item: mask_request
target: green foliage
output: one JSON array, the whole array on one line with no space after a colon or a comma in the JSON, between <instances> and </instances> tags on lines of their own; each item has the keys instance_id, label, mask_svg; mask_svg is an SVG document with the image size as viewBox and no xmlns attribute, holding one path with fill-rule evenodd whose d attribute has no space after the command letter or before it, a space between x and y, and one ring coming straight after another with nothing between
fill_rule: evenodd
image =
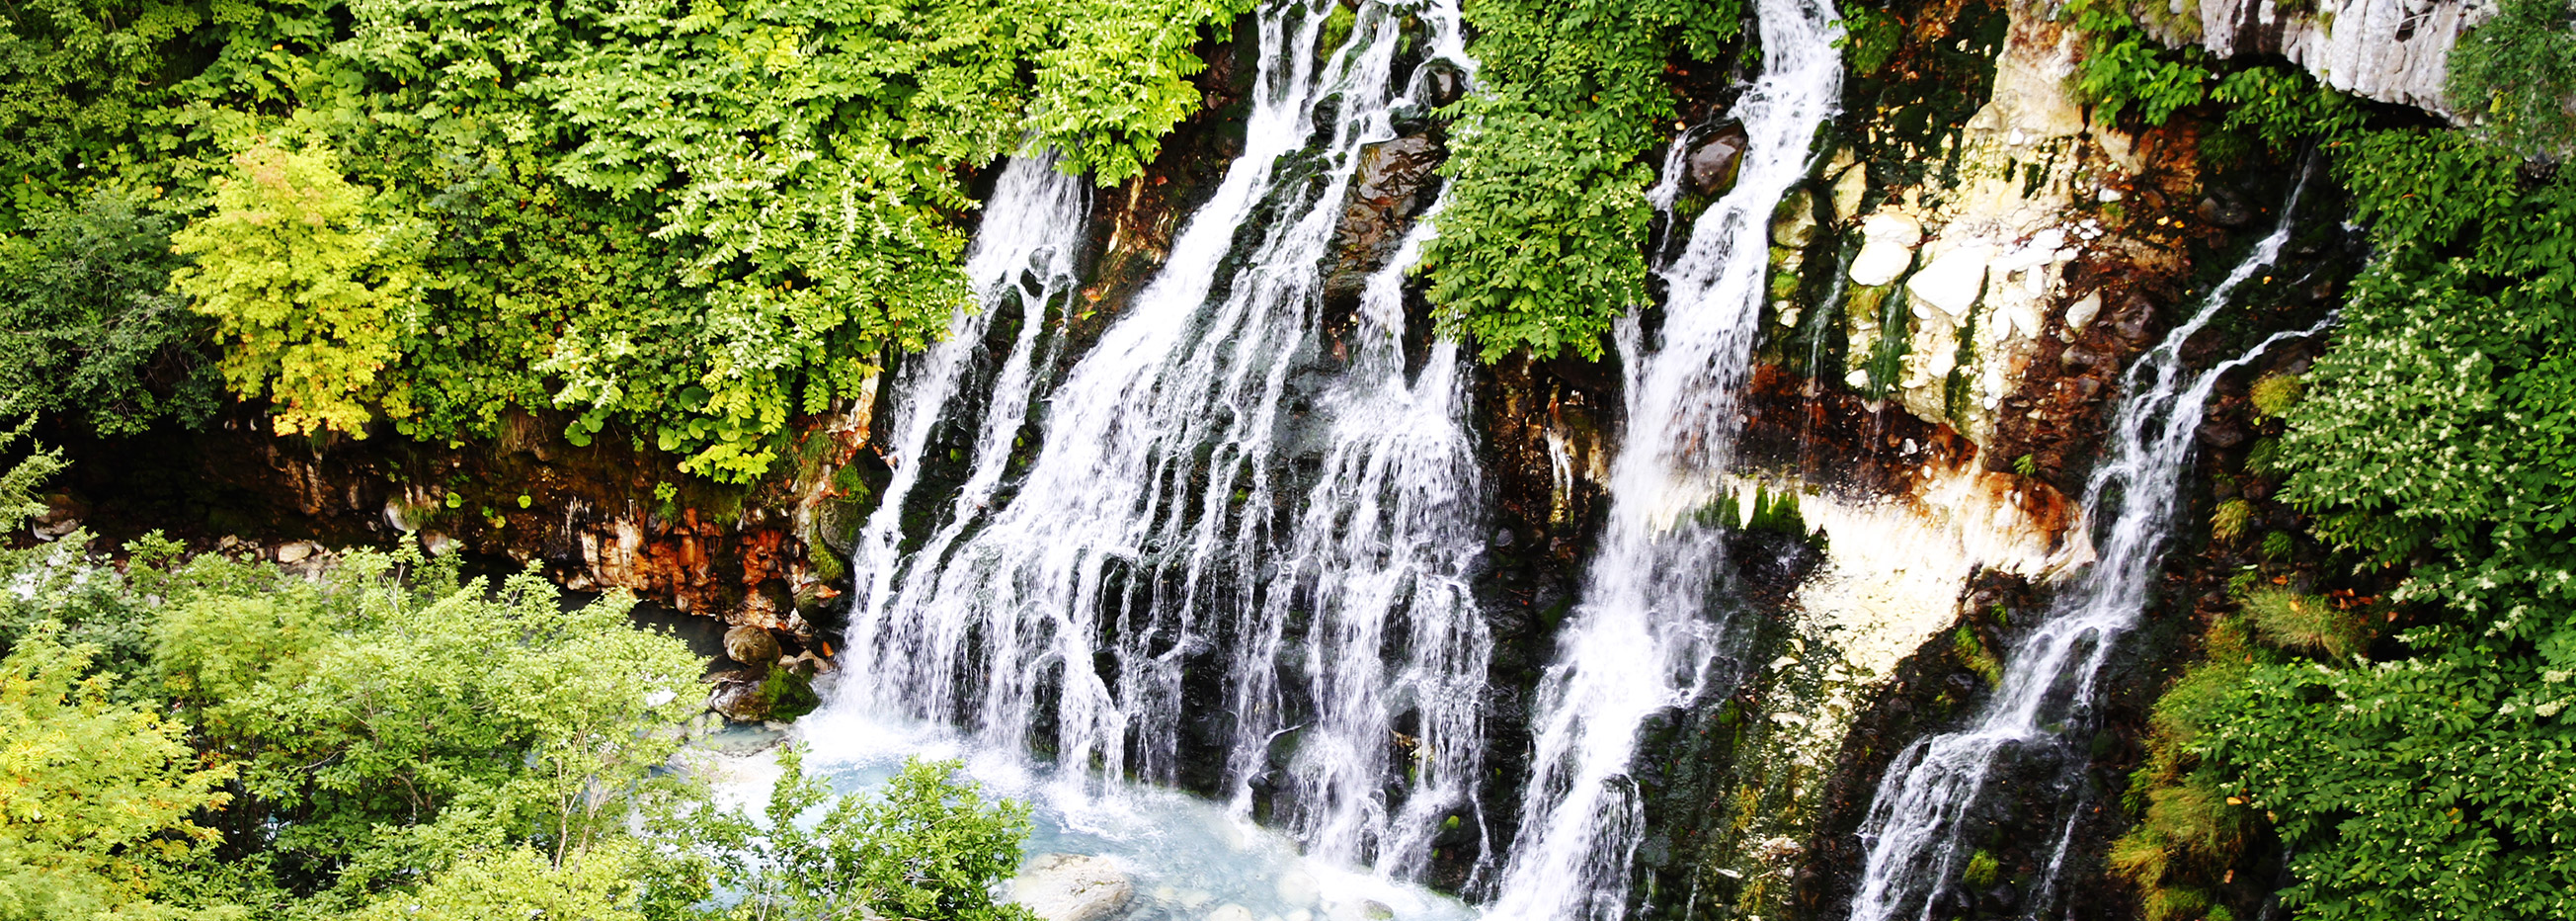
<instances>
[{"instance_id":1,"label":"green foliage","mask_svg":"<svg viewBox=\"0 0 2576 921\"><path fill-rule=\"evenodd\" d=\"M2019 475L2025 477L2033 477L2037 475L2038 470L2035 458L2032 454L2026 453L2015 458L2013 462L2014 471Z\"/></svg>"},{"instance_id":2,"label":"green foliage","mask_svg":"<svg viewBox=\"0 0 2576 921\"><path fill-rule=\"evenodd\" d=\"M569 612L559 607L552 587L531 574L513 577L495 594L407 551L396 556L354 551L319 584L273 575L257 594L203 593L171 606L156 625L154 658L174 702L215 748L239 760L247 790L259 808L295 820L274 833L273 849L298 860L345 867L336 883L351 899L440 852L498 837L537 843L559 859L623 828L628 801L599 794L632 788L679 748L676 725L693 704L698 662L678 640L633 630L625 621L626 601L611 599Z\"/></svg>"},{"instance_id":3,"label":"green foliage","mask_svg":"<svg viewBox=\"0 0 2576 921\"><path fill-rule=\"evenodd\" d=\"M204 344L207 324L169 290L169 275L181 264L171 251L172 218L145 210L139 197L120 190L101 190L82 197L77 204L43 203L25 215L24 234L0 238L0 330L5 330L15 360L0 365L0 405L18 412L75 413L100 434L130 434L166 417L191 426L212 415L221 387Z\"/></svg>"},{"instance_id":4,"label":"green foliage","mask_svg":"<svg viewBox=\"0 0 2576 921\"><path fill-rule=\"evenodd\" d=\"M2267 588L2247 592L2243 617L2259 643L2209 651L2215 681L2180 685L2158 705L2193 715L2171 763L2190 767L2188 784L2238 798L2267 819L2289 853L2295 882L2283 899L2302 919L2553 918L2576 913L2576 730L2568 723L2576 661L2576 510L2576 362L2570 311L2576 300L2576 177L2525 174L2516 156L2454 132L2389 131L2353 137L2335 164L2373 238L2374 261L2353 284L2333 347L2308 371L2304 396L2283 408L2286 431L2268 463L2288 474L2279 496L2315 519L2317 536L2370 571L2406 566L2393 598L2415 623L2374 663L2358 656L2380 623L2372 608ZM2266 535L2267 555L2287 557L2290 534Z\"/></svg>"},{"instance_id":5,"label":"green foliage","mask_svg":"<svg viewBox=\"0 0 2576 921\"><path fill-rule=\"evenodd\" d=\"M2360 130L2366 115L2353 98L2323 86L2303 71L2267 64L2246 66L2218 60L2197 46L2167 50L2146 37L2122 0L2075 0L2065 8L2077 30L2085 36L2086 52L2077 65L2076 87L2104 122L2114 122L2129 114L2147 126L2162 126L2179 111L2209 102L2222 103L2224 111L2202 142L2204 152L2216 159L2234 159L2251 141L2258 140L2276 154L2287 154L2306 138L2345 139Z\"/></svg>"},{"instance_id":6,"label":"green foliage","mask_svg":"<svg viewBox=\"0 0 2576 921\"><path fill-rule=\"evenodd\" d=\"M2566 0L2503 0L2496 14L2461 37L2448 56L2448 96L2455 107L2481 120L2486 131L2500 143L2526 154L2565 154L2576 141L2576 79L2576 9Z\"/></svg>"},{"instance_id":7,"label":"green foliage","mask_svg":"<svg viewBox=\"0 0 2576 921\"><path fill-rule=\"evenodd\" d=\"M47 507L35 490L66 466L58 449L48 449L31 441L29 454L15 461L5 473L0 473L0 529L13 529L27 520L45 512ZM26 438L35 421L34 416L28 416L13 429L0 433L0 452L8 452L21 438Z\"/></svg>"},{"instance_id":8,"label":"green foliage","mask_svg":"<svg viewBox=\"0 0 2576 921\"><path fill-rule=\"evenodd\" d=\"M2132 114L2147 125L2162 125L2175 111L2204 102L2214 78L2203 50L2193 47L2176 52L2161 48L2146 38L2120 0L2072 0L2064 11L2087 40L2085 53L2078 66L2076 84L2080 93L2095 106L2099 121L2117 122L2125 114Z\"/></svg>"},{"instance_id":9,"label":"green foliage","mask_svg":"<svg viewBox=\"0 0 2576 921\"><path fill-rule=\"evenodd\" d=\"M2231 498L2220 503L2212 513L2211 534L2214 539L2222 541L2233 541L2245 536L2252 514L2252 504L2241 498Z\"/></svg>"},{"instance_id":10,"label":"green foliage","mask_svg":"<svg viewBox=\"0 0 2576 921\"><path fill-rule=\"evenodd\" d=\"M804 774L801 752L791 748L780 754L781 773L759 818L719 809L706 809L665 820L678 838L709 858L715 888L741 897L720 915L727 919L879 917L989 921L1032 921L1036 917L1023 906L995 902L992 889L1017 870L1029 824L1026 805L984 802L977 786L958 777L958 762L911 762L875 796L834 799L825 783Z\"/></svg>"},{"instance_id":11,"label":"green foliage","mask_svg":"<svg viewBox=\"0 0 2576 921\"><path fill-rule=\"evenodd\" d=\"M349 916L350 921L481 921L485 919L560 918L587 921L643 921L644 883L633 876L641 857L633 843L620 842L557 864L527 845L476 853L437 873L428 884L412 891L394 893Z\"/></svg>"},{"instance_id":12,"label":"green foliage","mask_svg":"<svg viewBox=\"0 0 2576 921\"><path fill-rule=\"evenodd\" d=\"M113 700L105 676L87 676L91 648L64 647L43 635L16 644L0 662L0 920L187 918L195 915L154 901L164 863L184 857L215 834L190 820L198 810L221 806L229 798L215 787L230 774L229 767L200 768L186 741L186 727L162 719L145 706Z\"/></svg>"},{"instance_id":13,"label":"green foliage","mask_svg":"<svg viewBox=\"0 0 2576 921\"><path fill-rule=\"evenodd\" d=\"M2284 415L2298 402L2304 391L2304 381L2297 374L2275 374L2262 377L2253 383L2249 390L2249 400L2257 412L2266 417L2278 417Z\"/></svg>"},{"instance_id":14,"label":"green foliage","mask_svg":"<svg viewBox=\"0 0 2576 921\"><path fill-rule=\"evenodd\" d=\"M1972 853L1962 875L1963 881L1974 887L1982 888L1992 886L1999 877L2001 868L1998 859L1987 850L1979 849Z\"/></svg>"},{"instance_id":15,"label":"green foliage","mask_svg":"<svg viewBox=\"0 0 2576 921\"><path fill-rule=\"evenodd\" d=\"M2258 635L2276 647L2319 652L2338 659L2347 658L2363 650L2372 637L2368 609L2344 610L2325 597L2302 594L2282 588L2260 588L2244 595L2240 609Z\"/></svg>"},{"instance_id":16,"label":"green foliage","mask_svg":"<svg viewBox=\"0 0 2576 921\"><path fill-rule=\"evenodd\" d=\"M1468 0L1463 14L1480 32L1469 50L1480 62L1481 89L1444 110L1456 120L1451 157L1440 169L1451 181L1436 237L1425 246L1420 270L1432 280L1428 296L1446 333L1473 338L1488 363L1524 347L1542 359L1567 352L1596 360L1614 318L1647 300L1644 245L1651 209L1643 195L1652 178L1641 157L1660 142L1675 113L1663 76L1667 63L1683 55L1711 67L1725 62L1743 12L1736 0Z\"/></svg>"},{"instance_id":17,"label":"green foliage","mask_svg":"<svg viewBox=\"0 0 2576 921\"><path fill-rule=\"evenodd\" d=\"M221 368L230 385L243 395L272 399L281 432L340 431L360 438L376 404L402 415L400 398L379 373L395 357L403 326L417 322L410 291L417 282L418 230L374 212L368 192L345 181L333 150L313 143L297 151L263 139L232 157L234 173L216 182L213 214L172 235L175 250L196 262L172 275L172 284L195 300L196 309L213 318L224 352Z\"/></svg>"},{"instance_id":18,"label":"green foliage","mask_svg":"<svg viewBox=\"0 0 2576 921\"><path fill-rule=\"evenodd\" d=\"M1952 650L1963 665L1983 678L1989 687L2000 687L2004 675L2002 661L1986 645L1974 627L1967 625L1962 625L1954 630L1951 639Z\"/></svg>"},{"instance_id":19,"label":"green foliage","mask_svg":"<svg viewBox=\"0 0 2576 921\"><path fill-rule=\"evenodd\" d=\"M13 90L0 104L0 218L12 263L42 268L62 212L118 232L103 275L85 289L0 274L0 286L52 285L62 296L0 309L5 328L51 349L0 389L47 401L22 408L87 412L101 430L127 431L161 417L201 419L211 380L188 352L205 333L154 281L169 269L164 215L194 217L171 238L196 265L179 273L177 290L214 321L224 376L241 395L274 401L282 430L359 432L379 418L426 441L492 433L514 411L564 407L579 414L565 436L586 445L608 429L681 456L689 472L745 484L771 469L790 419L854 396L891 349L921 348L968 297L959 263L970 173L1007 151L1061 149L1063 167L1116 183L1140 173L1171 126L1200 106L1198 42L1225 34L1248 0L764 0L737 5L641 0L572 4L419 0L269 0L204 4L36 2L0 18L0 68ZM141 202L148 218L98 213L91 199ZM77 386L42 389L77 368Z\"/></svg>"},{"instance_id":20,"label":"green foliage","mask_svg":"<svg viewBox=\"0 0 2576 921\"><path fill-rule=\"evenodd\" d=\"M1901 47L1903 38L1903 23L1889 11L1850 4L1844 12L1845 33L1841 41L1848 52L1851 72L1863 76L1874 74L1886 65Z\"/></svg>"},{"instance_id":21,"label":"green foliage","mask_svg":"<svg viewBox=\"0 0 2576 921\"><path fill-rule=\"evenodd\" d=\"M669 767L682 755L680 721L699 706L699 661L677 639L632 628L622 598L565 611L551 586L526 574L494 587L458 577L454 563L354 549L313 580L263 562L183 554L157 534L131 544L124 572L80 554L77 534L49 547L2 553L0 659L0 919L393 919L586 918L595 921L709 921L766 917L879 917L1029 921L1025 909L994 904L992 886L1015 871L1028 825L1026 806L989 803L948 764L912 766L874 797L839 799L790 755L763 822L731 812ZM114 642L64 646L66 636Z\"/></svg>"}]
</instances>

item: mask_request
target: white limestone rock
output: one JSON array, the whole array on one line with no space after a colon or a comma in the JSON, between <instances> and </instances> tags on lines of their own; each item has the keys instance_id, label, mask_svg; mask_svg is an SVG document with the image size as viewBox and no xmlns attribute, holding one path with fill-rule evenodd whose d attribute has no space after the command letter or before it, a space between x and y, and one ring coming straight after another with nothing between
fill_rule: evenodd
<instances>
[{"instance_id":1,"label":"white limestone rock","mask_svg":"<svg viewBox=\"0 0 2576 921\"><path fill-rule=\"evenodd\" d=\"M2278 54L2303 67L2325 84L2355 95L2451 116L2443 91L2449 53L2462 34L2495 13L2495 0L2317 0L2296 4L2305 10L2285 9L2281 0L2199 0L2188 7L2174 6L2180 17L2139 16L2149 35L2169 45L2199 44L2224 57Z\"/></svg>"},{"instance_id":2,"label":"white limestone rock","mask_svg":"<svg viewBox=\"0 0 2576 921\"><path fill-rule=\"evenodd\" d=\"M1891 213L1877 213L1862 221L1864 245L1852 261L1849 271L1851 283L1862 286L1877 286L1892 283L1911 264L1914 250L1923 237L1920 225L1912 219Z\"/></svg>"},{"instance_id":3,"label":"white limestone rock","mask_svg":"<svg viewBox=\"0 0 2576 921\"><path fill-rule=\"evenodd\" d=\"M1134 896L1134 882L1114 861L1102 857L1064 854L1047 854L1034 859L1010 884L1010 901L1025 906L1045 921L1100 921L1124 909Z\"/></svg>"}]
</instances>

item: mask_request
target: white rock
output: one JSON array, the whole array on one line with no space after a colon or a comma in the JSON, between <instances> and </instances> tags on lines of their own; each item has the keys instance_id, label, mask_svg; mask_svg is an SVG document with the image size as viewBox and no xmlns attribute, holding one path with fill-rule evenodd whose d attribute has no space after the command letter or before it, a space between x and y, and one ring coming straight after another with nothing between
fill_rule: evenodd
<instances>
[{"instance_id":1,"label":"white rock","mask_svg":"<svg viewBox=\"0 0 2576 921\"><path fill-rule=\"evenodd\" d=\"M1227 904L1219 907L1207 915L1205 921L1254 921L1254 917L1250 910L1240 905L1234 904Z\"/></svg>"},{"instance_id":2,"label":"white rock","mask_svg":"<svg viewBox=\"0 0 2576 921\"><path fill-rule=\"evenodd\" d=\"M1045 921L1098 921L1116 913L1133 899L1134 883L1113 861L1101 857L1051 853L1037 858L1010 884L1010 900L1024 906Z\"/></svg>"},{"instance_id":3,"label":"white rock","mask_svg":"<svg viewBox=\"0 0 2576 921\"><path fill-rule=\"evenodd\" d=\"M1940 254L1908 280L1905 288L1923 305L1928 305L1953 318L1965 316L1975 304L1983 288L1988 262L1995 250L1991 243L1972 242Z\"/></svg>"},{"instance_id":4,"label":"white rock","mask_svg":"<svg viewBox=\"0 0 2576 921\"><path fill-rule=\"evenodd\" d=\"M1319 900L1321 893L1320 883L1311 875L1302 871L1292 871L1278 878L1275 884L1275 893L1282 904L1293 906L1312 906Z\"/></svg>"},{"instance_id":5,"label":"white rock","mask_svg":"<svg viewBox=\"0 0 2576 921\"><path fill-rule=\"evenodd\" d=\"M315 552L316 548L312 543L299 541L286 544L277 549L276 558L278 562L290 564L299 562L309 557Z\"/></svg>"},{"instance_id":6,"label":"white rock","mask_svg":"<svg viewBox=\"0 0 2576 921\"><path fill-rule=\"evenodd\" d=\"M1880 213L1863 220L1864 245L1851 264L1849 274L1852 284L1874 286L1888 284L1900 276L1911 262L1914 248L1921 242L1921 228L1914 221L1892 214Z\"/></svg>"},{"instance_id":7,"label":"white rock","mask_svg":"<svg viewBox=\"0 0 2576 921\"><path fill-rule=\"evenodd\" d=\"M2072 331L2080 331L2099 314L2102 307L2102 299L2099 292L2094 292L2081 299L2067 309L2065 317L2068 329Z\"/></svg>"}]
</instances>

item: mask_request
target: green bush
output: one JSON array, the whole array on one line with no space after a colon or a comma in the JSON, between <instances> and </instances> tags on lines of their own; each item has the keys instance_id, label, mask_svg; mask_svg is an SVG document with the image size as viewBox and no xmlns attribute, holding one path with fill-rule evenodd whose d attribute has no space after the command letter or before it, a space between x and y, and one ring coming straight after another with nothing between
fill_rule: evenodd
<instances>
[{"instance_id":1,"label":"green bush","mask_svg":"<svg viewBox=\"0 0 2576 921\"><path fill-rule=\"evenodd\" d=\"M2576 11L2567 0L2503 0L2494 16L2462 36L2449 54L2447 94L2452 105L2482 123L2485 130L2504 145L2530 155L2565 155L2576 141L2576 67Z\"/></svg>"},{"instance_id":2,"label":"green bush","mask_svg":"<svg viewBox=\"0 0 2576 921\"><path fill-rule=\"evenodd\" d=\"M141 196L108 188L89 193L73 205L46 201L23 215L25 226L19 235L0 238L0 330L7 330L14 360L0 365L0 407L13 413L69 414L99 434L129 434L165 419L192 426L211 416L221 396L221 383L207 345L207 323L169 289L170 274L183 263L171 250L172 217L151 211Z\"/></svg>"},{"instance_id":3,"label":"green bush","mask_svg":"<svg viewBox=\"0 0 2576 921\"><path fill-rule=\"evenodd\" d=\"M1739 0L1468 0L1464 17L1479 31L1468 51L1480 61L1480 89L1445 110L1454 119L1450 158L1440 169L1451 180L1437 236L1425 246L1419 270L1432 281L1428 295L1445 334L1471 338L1487 363L1524 348L1540 359L1570 352L1588 360L1601 357L1603 338L1617 317L1647 301L1644 243L1652 211L1643 194L1653 178L1642 157L1665 138L1675 112L1663 72L1677 55L1718 67L1741 26Z\"/></svg>"}]
</instances>

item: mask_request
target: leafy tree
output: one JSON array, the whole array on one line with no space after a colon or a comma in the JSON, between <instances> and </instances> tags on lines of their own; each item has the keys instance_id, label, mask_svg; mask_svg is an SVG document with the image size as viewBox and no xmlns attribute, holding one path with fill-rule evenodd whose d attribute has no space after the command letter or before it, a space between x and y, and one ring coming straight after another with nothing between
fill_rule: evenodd
<instances>
[{"instance_id":1,"label":"leafy tree","mask_svg":"<svg viewBox=\"0 0 2576 921\"><path fill-rule=\"evenodd\" d=\"M228 767L199 768L181 727L135 704L112 701L105 676L88 676L91 649L62 646L42 636L18 643L0 662L0 920L182 918L191 914L153 900L161 865L184 856L214 835L189 819L194 812L223 805L228 798L214 787L231 773Z\"/></svg>"},{"instance_id":2,"label":"leafy tree","mask_svg":"<svg viewBox=\"0 0 2576 921\"><path fill-rule=\"evenodd\" d=\"M2525 154L2565 154L2576 145L2576 7L2567 0L2504 0L2497 14L2462 37L2450 53L2447 96L2464 114L2482 119L2493 138Z\"/></svg>"},{"instance_id":3,"label":"leafy tree","mask_svg":"<svg viewBox=\"0 0 2576 921\"><path fill-rule=\"evenodd\" d=\"M248 816L272 816L281 823L272 833L260 822L236 829L237 844L272 849L299 875L336 889L344 905L481 847L535 846L559 863L619 835L646 779L681 745L677 725L698 702L693 692L700 664L678 640L629 627L621 599L562 610L551 586L527 573L507 581L497 595L407 551L393 556L353 551L319 584L272 574L253 591L204 591L171 604L155 626L155 661L174 700L216 754L240 764Z\"/></svg>"},{"instance_id":4,"label":"leafy tree","mask_svg":"<svg viewBox=\"0 0 2576 921\"><path fill-rule=\"evenodd\" d=\"M131 434L165 418L193 426L211 415L221 393L212 358L204 348L206 323L169 290L170 275L180 264L171 251L172 218L145 210L134 194L112 190L89 193L75 206L47 204L31 213L25 234L0 239L0 324L15 360L0 366L0 404L20 412L75 412L100 434Z\"/></svg>"},{"instance_id":5,"label":"leafy tree","mask_svg":"<svg viewBox=\"0 0 2576 921\"><path fill-rule=\"evenodd\" d=\"M1470 94L1445 111L1457 120L1450 158L1440 169L1452 181L1436 237L1424 248L1421 270L1432 280L1428 296L1446 333L1473 337L1488 362L1525 347L1542 358L1569 351L1593 360L1615 317L1647 300L1644 242L1652 211L1643 194L1653 177L1643 160L1675 113L1663 76L1667 62L1678 55L1719 63L1740 29L1741 6L1733 0L1469 0L1462 12L1480 31L1469 50L1481 63L1482 92Z\"/></svg>"},{"instance_id":6,"label":"leafy tree","mask_svg":"<svg viewBox=\"0 0 2576 921\"><path fill-rule=\"evenodd\" d=\"M561 918L585 921L643 921L644 882L631 875L640 850L631 842L620 842L559 863L526 846L482 852L465 857L416 890L391 894L348 916L351 921L481 921L505 918Z\"/></svg>"},{"instance_id":7,"label":"leafy tree","mask_svg":"<svg viewBox=\"0 0 2576 921\"><path fill-rule=\"evenodd\" d=\"M173 235L176 250L197 262L172 276L176 288L195 299L197 310L213 318L225 347L221 370L237 393L275 400L281 432L339 431L363 438L373 403L402 414L402 392L378 375L394 357L401 328L415 322L410 291L418 277L416 229L371 211L368 191L347 183L330 148L314 142L295 150L263 138L233 157L234 175L216 182L215 213Z\"/></svg>"},{"instance_id":8,"label":"leafy tree","mask_svg":"<svg viewBox=\"0 0 2576 921\"><path fill-rule=\"evenodd\" d=\"M721 809L703 808L665 820L667 827L696 853L707 857L716 889L741 896L719 916L730 919L880 917L989 921L1031 921L1036 917L1023 906L993 901L992 888L1016 871L1029 825L1027 806L1014 803L985 804L976 785L958 778L959 763L909 761L898 775L874 796L836 798L822 781L804 774L801 752L790 748L779 755L782 771L759 818Z\"/></svg>"}]
</instances>

